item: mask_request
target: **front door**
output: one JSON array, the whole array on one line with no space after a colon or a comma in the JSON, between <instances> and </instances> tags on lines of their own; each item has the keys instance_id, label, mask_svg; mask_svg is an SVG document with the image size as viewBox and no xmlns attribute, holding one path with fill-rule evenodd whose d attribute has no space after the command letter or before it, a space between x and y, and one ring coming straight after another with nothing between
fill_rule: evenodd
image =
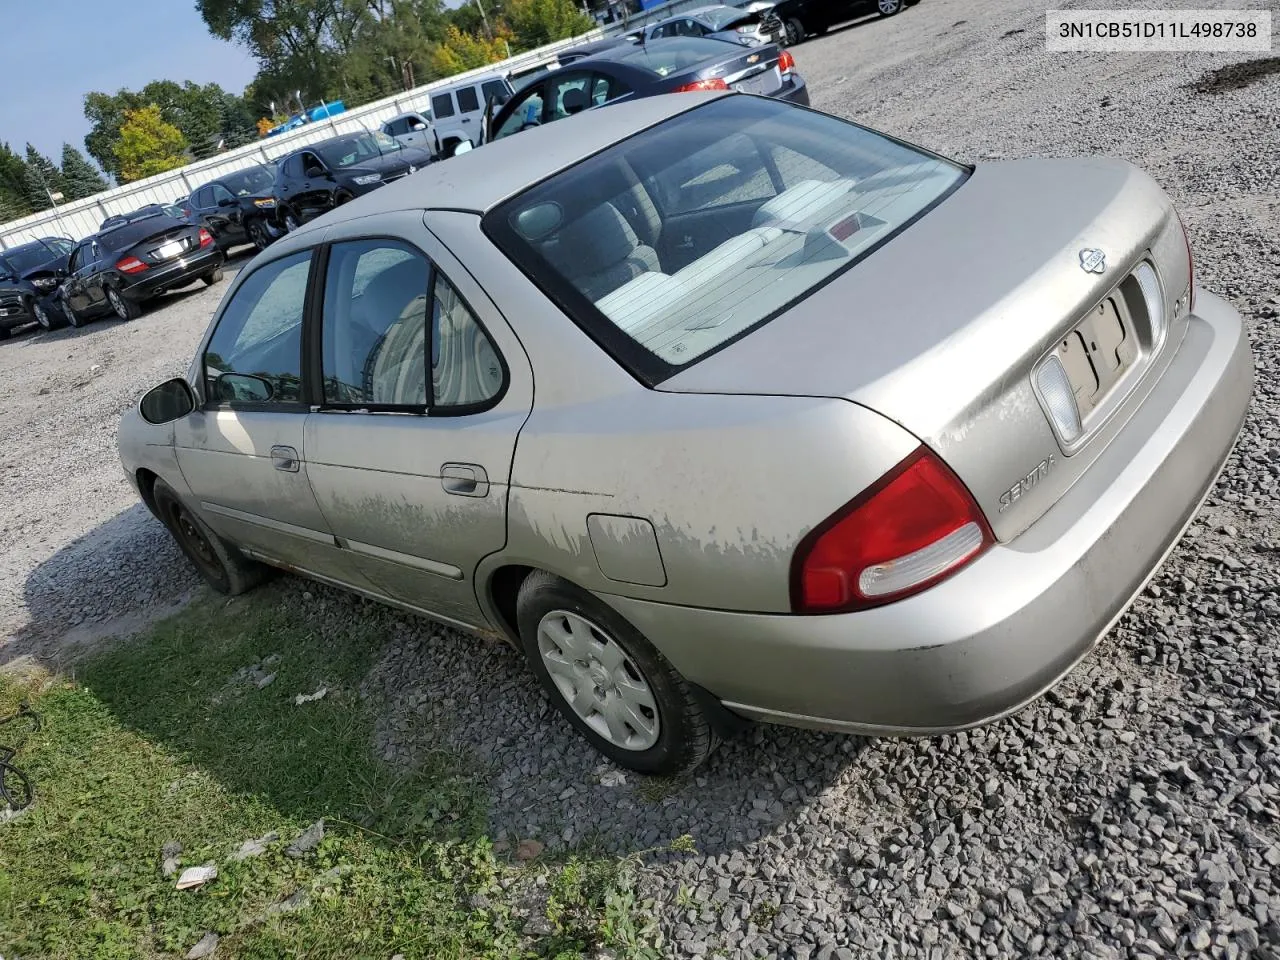
<instances>
[{"instance_id":1,"label":"front door","mask_svg":"<svg viewBox=\"0 0 1280 960\"><path fill-rule=\"evenodd\" d=\"M523 351L498 312L467 273L431 239L418 215L406 210L395 234L415 240L348 239L331 246L324 288L320 365L324 395L320 411L307 418L308 475L324 516L357 570L389 597L451 622L484 626L472 576L481 559L506 543L507 490L516 437L532 406L532 380ZM355 233L359 221L334 229Z\"/></svg>"},{"instance_id":2,"label":"front door","mask_svg":"<svg viewBox=\"0 0 1280 960\"><path fill-rule=\"evenodd\" d=\"M303 251L266 263L246 277L223 308L203 355L203 406L176 424L175 445L180 468L207 523L229 540L279 565L346 582L348 571L309 486L305 428L308 411L302 392L302 334L311 252Z\"/></svg>"}]
</instances>

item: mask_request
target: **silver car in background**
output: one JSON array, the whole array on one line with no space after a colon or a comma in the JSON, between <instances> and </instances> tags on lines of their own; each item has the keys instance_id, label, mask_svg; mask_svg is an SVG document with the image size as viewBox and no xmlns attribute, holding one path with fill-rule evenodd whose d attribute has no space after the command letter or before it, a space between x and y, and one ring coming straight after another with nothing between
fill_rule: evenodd
<instances>
[{"instance_id":1,"label":"silver car in background","mask_svg":"<svg viewBox=\"0 0 1280 960\"><path fill-rule=\"evenodd\" d=\"M645 27L646 41L667 37L708 37L752 46L783 41L783 34L780 22L767 16L767 10L750 10L724 5L713 5L685 11L680 14Z\"/></svg>"},{"instance_id":2,"label":"silver car in background","mask_svg":"<svg viewBox=\"0 0 1280 960\"><path fill-rule=\"evenodd\" d=\"M1253 360L1238 313L1194 282L1190 246L1168 196L1143 172L1116 159L1029 160L965 166L843 120L765 97L693 93L637 100L526 132L357 199L282 239L247 265L231 285L185 377L155 387L120 425L120 455L131 483L215 589L238 594L279 566L514 644L565 718L610 759L644 773L690 769L744 718L864 734L929 735L1004 718L1051 687L1098 642L1171 550L1229 456L1252 394Z\"/></svg>"}]
</instances>

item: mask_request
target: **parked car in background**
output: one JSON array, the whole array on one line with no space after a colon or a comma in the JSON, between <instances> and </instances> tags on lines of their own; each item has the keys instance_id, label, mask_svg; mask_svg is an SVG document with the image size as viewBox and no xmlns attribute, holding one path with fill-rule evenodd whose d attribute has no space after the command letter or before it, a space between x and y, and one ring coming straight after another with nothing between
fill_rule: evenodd
<instances>
[{"instance_id":1,"label":"parked car in background","mask_svg":"<svg viewBox=\"0 0 1280 960\"><path fill-rule=\"evenodd\" d=\"M742 44L710 38L679 37L651 41L641 45L619 45L605 48L589 58L574 61L537 83L524 86L485 126L486 143L618 100L648 97L666 93L723 90L754 93L808 105L808 89L789 52L773 44L744 49Z\"/></svg>"},{"instance_id":2,"label":"parked car in background","mask_svg":"<svg viewBox=\"0 0 1280 960\"><path fill-rule=\"evenodd\" d=\"M645 27L646 40L678 37L711 38L729 41L745 45L758 45L782 41L782 36L775 23L769 21L758 11L748 11L727 5L716 5L694 9Z\"/></svg>"},{"instance_id":3,"label":"parked car in background","mask_svg":"<svg viewBox=\"0 0 1280 960\"><path fill-rule=\"evenodd\" d=\"M905 6L913 5L920 0L780 0L768 15L771 29L775 30L781 29L786 43L790 45L798 44L809 36L824 34L831 26L859 17L877 13L882 17L897 15Z\"/></svg>"},{"instance_id":4,"label":"parked car in background","mask_svg":"<svg viewBox=\"0 0 1280 960\"><path fill-rule=\"evenodd\" d=\"M152 216L166 214L165 205L155 203L151 203L126 213L107 216L100 226L100 230L106 230L137 220Z\"/></svg>"},{"instance_id":5,"label":"parked car in background","mask_svg":"<svg viewBox=\"0 0 1280 960\"><path fill-rule=\"evenodd\" d=\"M66 275L58 291L61 311L71 325L77 328L97 316L111 313L125 321L141 316L143 302L200 280L210 286L222 279L224 255L207 229L160 214L118 225L80 241L70 255Z\"/></svg>"},{"instance_id":6,"label":"parked car in background","mask_svg":"<svg viewBox=\"0 0 1280 960\"><path fill-rule=\"evenodd\" d=\"M452 156L460 142L466 140L476 147L481 141L481 128L486 106L492 100L495 110L507 101L513 93L513 87L505 74L494 72L476 76L464 82L434 90L430 95L432 123L436 142L435 155L442 159Z\"/></svg>"},{"instance_id":7,"label":"parked car in background","mask_svg":"<svg viewBox=\"0 0 1280 960\"><path fill-rule=\"evenodd\" d=\"M235 246L251 244L258 250L263 250L285 232L276 216L276 202L273 192L275 173L271 167L259 164L224 176L203 185L193 191L186 204L190 222L203 226L213 235L215 241L224 252Z\"/></svg>"},{"instance_id":8,"label":"parked car in background","mask_svg":"<svg viewBox=\"0 0 1280 960\"><path fill-rule=\"evenodd\" d=\"M740 717L870 735L932 735L1000 720L1045 693L1091 651L1153 575L1212 488L1248 413L1255 371L1247 331L1235 308L1194 283L1190 244L1167 194L1135 166L1099 157L961 164L841 119L761 96L694 94L639 99L475 151L474 156L374 194L285 239L236 277L184 376L155 387L124 417L117 436L126 476L211 586L230 595L252 588L271 564L512 642L565 720L612 761L646 773L675 774L699 764Z\"/></svg>"},{"instance_id":9,"label":"parked car in background","mask_svg":"<svg viewBox=\"0 0 1280 960\"><path fill-rule=\"evenodd\" d=\"M639 42L640 34L635 33L620 35L590 42L560 52L556 54L557 61L561 67L617 47L634 45Z\"/></svg>"},{"instance_id":10,"label":"parked car in background","mask_svg":"<svg viewBox=\"0 0 1280 960\"><path fill-rule=\"evenodd\" d=\"M381 129L383 133L393 138L403 145L422 149L434 155L437 148L436 139L429 113L410 111L394 117L382 124Z\"/></svg>"},{"instance_id":11,"label":"parked car in background","mask_svg":"<svg viewBox=\"0 0 1280 960\"><path fill-rule=\"evenodd\" d=\"M277 205L277 217L288 231L356 197L399 179L432 162L433 156L425 150L404 146L380 131L343 135L309 145L281 159L276 166L272 193Z\"/></svg>"},{"instance_id":12,"label":"parked car in background","mask_svg":"<svg viewBox=\"0 0 1280 960\"><path fill-rule=\"evenodd\" d=\"M75 243L66 237L46 237L0 252L0 339L7 339L15 328L34 321L46 331L62 324L62 316L57 306L56 290L61 279L65 275L68 257Z\"/></svg>"},{"instance_id":13,"label":"parked car in background","mask_svg":"<svg viewBox=\"0 0 1280 960\"><path fill-rule=\"evenodd\" d=\"M162 212L166 215L179 220L190 222L191 211L189 197L182 197L169 204L162 206Z\"/></svg>"}]
</instances>

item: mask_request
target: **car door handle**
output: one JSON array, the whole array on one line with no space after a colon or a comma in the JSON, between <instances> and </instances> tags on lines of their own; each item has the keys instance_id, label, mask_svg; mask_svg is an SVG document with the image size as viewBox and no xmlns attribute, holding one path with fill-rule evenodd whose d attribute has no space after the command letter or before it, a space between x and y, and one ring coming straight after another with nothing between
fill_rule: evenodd
<instances>
[{"instance_id":1,"label":"car door handle","mask_svg":"<svg viewBox=\"0 0 1280 960\"><path fill-rule=\"evenodd\" d=\"M300 472L300 459L296 450L288 446L278 445L271 448L271 457L274 468L284 472Z\"/></svg>"},{"instance_id":2,"label":"car door handle","mask_svg":"<svg viewBox=\"0 0 1280 960\"><path fill-rule=\"evenodd\" d=\"M486 471L480 465L465 463L446 463L441 466L441 483L445 492L453 495L473 497L486 497L489 491L489 483Z\"/></svg>"}]
</instances>

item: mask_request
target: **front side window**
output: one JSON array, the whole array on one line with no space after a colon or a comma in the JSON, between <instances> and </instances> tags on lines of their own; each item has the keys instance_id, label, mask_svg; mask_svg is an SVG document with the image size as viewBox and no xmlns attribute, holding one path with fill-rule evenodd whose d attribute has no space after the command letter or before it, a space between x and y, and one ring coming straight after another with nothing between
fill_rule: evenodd
<instances>
[{"instance_id":1,"label":"front side window","mask_svg":"<svg viewBox=\"0 0 1280 960\"><path fill-rule=\"evenodd\" d=\"M511 112L494 133L495 140L517 133L531 126L535 126L541 123L543 110L543 85L537 85L525 93L517 103L512 106Z\"/></svg>"},{"instance_id":2,"label":"front side window","mask_svg":"<svg viewBox=\"0 0 1280 960\"><path fill-rule=\"evenodd\" d=\"M433 96L431 100L432 106L432 112L437 119L449 117L453 116L455 112L451 94L446 93Z\"/></svg>"},{"instance_id":3,"label":"front side window","mask_svg":"<svg viewBox=\"0 0 1280 960\"><path fill-rule=\"evenodd\" d=\"M302 401L301 353L302 329L311 252L303 251L269 263L256 270L237 289L223 311L204 355L206 396L211 403L294 403Z\"/></svg>"},{"instance_id":4,"label":"front side window","mask_svg":"<svg viewBox=\"0 0 1280 960\"><path fill-rule=\"evenodd\" d=\"M482 83L481 90L486 103L491 100L498 106L503 105L510 97L510 88L506 82L499 80L490 80Z\"/></svg>"},{"instance_id":5,"label":"front side window","mask_svg":"<svg viewBox=\"0 0 1280 960\"><path fill-rule=\"evenodd\" d=\"M890 239L963 182L967 172L961 166L853 124L765 98L737 97L714 100L648 129L540 183L487 213L482 222L488 236L599 342L644 381L655 383L771 320ZM624 214L641 203L656 210L657 227L646 226L644 240Z\"/></svg>"},{"instance_id":6,"label":"front side window","mask_svg":"<svg viewBox=\"0 0 1280 960\"><path fill-rule=\"evenodd\" d=\"M402 244L382 239L337 243L331 247L325 286L322 339L323 394L326 405L425 408L428 402L426 368L427 304L431 266L422 254Z\"/></svg>"}]
</instances>

